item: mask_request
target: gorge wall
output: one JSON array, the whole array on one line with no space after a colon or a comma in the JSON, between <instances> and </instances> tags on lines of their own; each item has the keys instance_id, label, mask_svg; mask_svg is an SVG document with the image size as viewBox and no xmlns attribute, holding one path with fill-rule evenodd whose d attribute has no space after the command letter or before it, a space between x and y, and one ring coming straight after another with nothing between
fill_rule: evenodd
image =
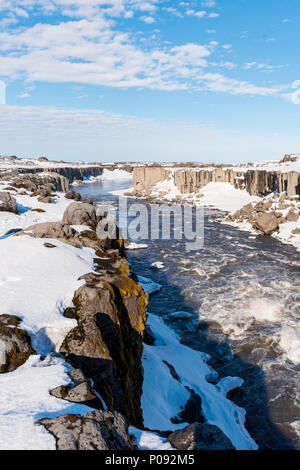
<instances>
[{"instance_id":1,"label":"gorge wall","mask_svg":"<svg viewBox=\"0 0 300 470\"><path fill-rule=\"evenodd\" d=\"M199 193L202 188L211 182L227 182L233 185L237 189L245 189L250 195L257 196L265 196L277 190L280 192L286 191L289 196L300 195L300 173L296 171L283 172L277 171L271 171L256 169L244 171L237 168L222 168L218 167L210 169L198 169L194 168L172 169L161 166L155 166L151 167L135 167L133 173L133 183L136 194L144 193L149 195L155 185L160 182L168 179L174 174L174 184L179 189L182 194Z\"/></svg>"}]
</instances>

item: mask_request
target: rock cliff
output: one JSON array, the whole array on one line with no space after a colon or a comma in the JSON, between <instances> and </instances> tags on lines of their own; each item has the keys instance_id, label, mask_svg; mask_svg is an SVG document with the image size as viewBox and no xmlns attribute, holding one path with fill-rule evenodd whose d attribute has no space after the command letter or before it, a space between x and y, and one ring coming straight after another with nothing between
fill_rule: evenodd
<instances>
[{"instance_id":1,"label":"rock cliff","mask_svg":"<svg viewBox=\"0 0 300 470\"><path fill-rule=\"evenodd\" d=\"M250 195L259 196L265 196L277 190L279 193L286 191L289 196L300 195L300 173L295 171L284 172L278 171L270 171L258 169L249 169L245 171L241 168L219 168L201 169L193 168L171 169L161 166L148 167L135 167L133 173L133 184L136 194L150 194L151 190L158 182L166 180L174 173L174 184L182 194L199 193L204 186L211 182L227 182L233 185L237 189L245 189Z\"/></svg>"}]
</instances>

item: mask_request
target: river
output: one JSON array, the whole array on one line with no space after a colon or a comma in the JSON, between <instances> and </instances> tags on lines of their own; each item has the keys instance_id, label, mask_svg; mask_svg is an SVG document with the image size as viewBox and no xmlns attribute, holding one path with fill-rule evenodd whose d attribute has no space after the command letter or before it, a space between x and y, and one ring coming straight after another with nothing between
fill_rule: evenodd
<instances>
[{"instance_id":1,"label":"river","mask_svg":"<svg viewBox=\"0 0 300 470\"><path fill-rule=\"evenodd\" d=\"M181 337L181 342L194 349L206 352L211 356L210 364L221 376L237 376L244 379L244 386L230 393L230 399L247 411L246 427L261 449L300 449L300 397L299 393L300 361L300 278L299 274L300 256L292 246L284 245L270 237L260 236L254 239L250 234L220 223L220 212L208 208L205 212L205 242L202 250L186 252L184 241L172 240L146 240L147 250L128 251L128 258L133 272L152 279L162 285L162 290L150 297L149 312L164 318L166 322ZM96 183L85 184L74 188L85 198L93 197L98 204L108 206L109 211L118 208L118 197L111 194L112 191L128 188L128 181L104 181ZM173 320L167 315L178 310L192 314L188 318ZM158 261L163 262L164 269L152 269L151 264ZM136 201L129 199L129 203Z\"/></svg>"}]
</instances>

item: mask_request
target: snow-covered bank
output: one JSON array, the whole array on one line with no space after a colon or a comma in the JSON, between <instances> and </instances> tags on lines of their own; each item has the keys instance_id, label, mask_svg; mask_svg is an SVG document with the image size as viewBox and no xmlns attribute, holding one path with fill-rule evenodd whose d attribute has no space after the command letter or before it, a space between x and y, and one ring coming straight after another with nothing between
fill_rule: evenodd
<instances>
[{"instance_id":1,"label":"snow-covered bank","mask_svg":"<svg viewBox=\"0 0 300 470\"><path fill-rule=\"evenodd\" d=\"M290 244L300 251L300 202L297 196L291 197L287 197L285 193L280 194L272 194L260 200L257 204L253 203L245 205L235 213L230 215L223 220L223 222L243 230L249 231L256 235L262 234L266 233L285 244Z\"/></svg>"},{"instance_id":2,"label":"snow-covered bank","mask_svg":"<svg viewBox=\"0 0 300 470\"><path fill-rule=\"evenodd\" d=\"M117 169L113 170L104 169L102 174L99 178L99 179L109 181L111 180L116 181L132 181L132 173L129 172L121 169Z\"/></svg>"},{"instance_id":3,"label":"snow-covered bank","mask_svg":"<svg viewBox=\"0 0 300 470\"><path fill-rule=\"evenodd\" d=\"M41 418L57 416L63 414L72 413L82 415L91 411L90 407L71 403L54 397L49 394L50 390L56 387L71 382L66 372L71 368L61 358L48 356L44 361L38 356L31 356L25 364L13 372L0 375L0 450L56 450L55 438L42 427L35 422Z\"/></svg>"},{"instance_id":4,"label":"snow-covered bank","mask_svg":"<svg viewBox=\"0 0 300 470\"><path fill-rule=\"evenodd\" d=\"M209 358L206 354L193 350L181 344L175 333L171 330L156 316L149 314L148 323L154 333L156 340L153 346L144 345L143 363L145 374L142 399L142 405L144 413L144 423L147 428L157 430L173 430L183 428L187 423L173 424L170 419L177 416L188 400L190 396L186 386L198 393L202 400L203 413L208 423L216 425L229 438L236 449L254 450L258 447L245 428L245 411L226 398L226 394L233 388L241 385L241 378L227 380L226 387L224 385L224 378L218 385L211 384L208 379L217 376L212 369L206 363ZM179 381L173 377L166 362L172 365L179 377Z\"/></svg>"},{"instance_id":5,"label":"snow-covered bank","mask_svg":"<svg viewBox=\"0 0 300 470\"><path fill-rule=\"evenodd\" d=\"M0 449L55 449L55 439L41 426L34 423L42 417L51 417L61 414L71 413L84 414L92 409L82 405L77 405L49 396L49 389L71 382L66 372L71 368L64 360L48 355L58 350L67 333L76 325L76 321L63 317L63 310L71 304L74 292L82 283L78 277L93 270L94 252L87 248L78 249L58 241L47 239L56 246L50 249L44 246L45 240L32 238L26 235L19 237L10 237L0 241L0 303L1 313L16 315L23 320L20 326L32 334L32 344L39 356L31 356L25 364L13 372L0 375ZM47 356L45 360L41 360L40 355Z\"/></svg>"},{"instance_id":6,"label":"snow-covered bank","mask_svg":"<svg viewBox=\"0 0 300 470\"><path fill-rule=\"evenodd\" d=\"M153 198L161 198L167 202L185 204L183 203L192 204L199 207L211 207L223 211L232 213L249 203L258 201L261 199L255 196L251 196L244 190L235 189L230 183L215 183L211 182L201 189L200 193L181 194L179 190L175 185L174 180L174 174L169 179L158 183L154 186L150 196Z\"/></svg>"},{"instance_id":7,"label":"snow-covered bank","mask_svg":"<svg viewBox=\"0 0 300 470\"><path fill-rule=\"evenodd\" d=\"M245 428L245 412L226 397L229 391L242 385L243 380L237 377L226 377L217 382L217 373L206 363L209 359L208 355L192 349L180 343L179 339L174 331L169 328L159 317L149 313L147 323L155 337L155 345L144 344L143 362L144 370L144 379L142 401L145 427L152 430L169 431L184 428L188 423L175 424L171 419L177 417L191 396L188 388L194 390L202 399L202 411L207 422L216 426L229 438L236 449L249 450L256 450L258 447ZM147 278L147 283L143 282L143 286L150 296L153 292L151 280ZM152 442L151 436L139 435L141 445L147 446L147 443ZM177 379L171 372L169 365L174 367L174 372L179 375ZM159 441L160 446L165 442ZM138 279L143 281L144 277ZM213 383L209 382L213 379Z\"/></svg>"}]
</instances>

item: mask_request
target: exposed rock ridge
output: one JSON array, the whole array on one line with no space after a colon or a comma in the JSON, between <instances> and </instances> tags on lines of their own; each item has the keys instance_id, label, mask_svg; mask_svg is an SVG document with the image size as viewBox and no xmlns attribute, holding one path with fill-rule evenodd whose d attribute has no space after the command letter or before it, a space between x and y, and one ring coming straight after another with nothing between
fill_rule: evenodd
<instances>
[{"instance_id":1,"label":"exposed rock ridge","mask_svg":"<svg viewBox=\"0 0 300 470\"><path fill-rule=\"evenodd\" d=\"M284 172L253 169L245 171L239 171L238 169L226 168L198 169L179 169L175 170L167 169L162 166L154 166L152 167L135 167L133 173L133 186L137 195L142 194L149 195L154 186L159 182L166 180L174 174L174 184L182 194L195 193L199 193L204 186L211 182L227 182L233 185L237 189L245 189L250 195L257 196L265 196L277 190L280 192L286 191L289 196L300 194L300 173L292 171L284 173Z\"/></svg>"}]
</instances>

